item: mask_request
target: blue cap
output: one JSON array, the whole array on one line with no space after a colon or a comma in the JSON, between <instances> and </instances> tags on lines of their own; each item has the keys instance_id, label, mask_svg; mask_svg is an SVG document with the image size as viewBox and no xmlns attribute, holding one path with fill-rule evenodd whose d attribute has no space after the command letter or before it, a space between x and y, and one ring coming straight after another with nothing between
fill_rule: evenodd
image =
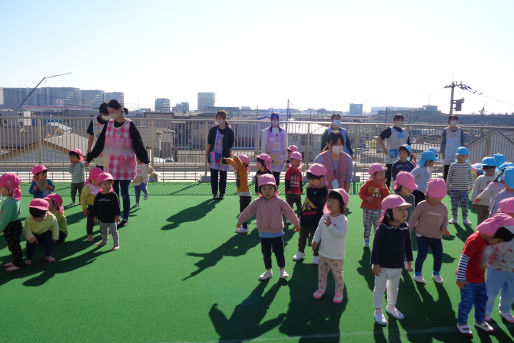
<instances>
[{"instance_id":1,"label":"blue cap","mask_svg":"<svg viewBox=\"0 0 514 343\"><path fill-rule=\"evenodd\" d=\"M435 148L428 148L427 151L430 151L434 153L436 157L438 157L439 153L437 149Z\"/></svg>"},{"instance_id":2,"label":"blue cap","mask_svg":"<svg viewBox=\"0 0 514 343\"><path fill-rule=\"evenodd\" d=\"M506 159L504 155L500 153L498 153L493 156L494 160L495 158L496 164L497 166L501 166L502 164L506 162Z\"/></svg>"},{"instance_id":3,"label":"blue cap","mask_svg":"<svg viewBox=\"0 0 514 343\"><path fill-rule=\"evenodd\" d=\"M469 151L468 148L464 147L460 146L462 147L459 147L456 151L456 155L469 155Z\"/></svg>"},{"instance_id":4,"label":"blue cap","mask_svg":"<svg viewBox=\"0 0 514 343\"><path fill-rule=\"evenodd\" d=\"M484 157L481 163L482 167L496 167L497 165L496 160L492 157Z\"/></svg>"},{"instance_id":5,"label":"blue cap","mask_svg":"<svg viewBox=\"0 0 514 343\"><path fill-rule=\"evenodd\" d=\"M506 185L511 188L514 188L514 167L508 167L504 172L504 173L502 176L503 180L505 180Z\"/></svg>"},{"instance_id":6,"label":"blue cap","mask_svg":"<svg viewBox=\"0 0 514 343\"><path fill-rule=\"evenodd\" d=\"M514 163L510 162L505 162L499 166L498 169L501 171L505 170L505 169L510 167L514 167Z\"/></svg>"},{"instance_id":7,"label":"blue cap","mask_svg":"<svg viewBox=\"0 0 514 343\"><path fill-rule=\"evenodd\" d=\"M399 147L402 148L402 147L406 149L410 155L412 152L412 147L411 149L410 145L406 144L404 144Z\"/></svg>"},{"instance_id":8,"label":"blue cap","mask_svg":"<svg viewBox=\"0 0 514 343\"><path fill-rule=\"evenodd\" d=\"M434 153L435 152L430 151L426 151L421 154L421 158L419 162L419 165L423 167L424 167L427 161L438 161L438 159Z\"/></svg>"}]
</instances>

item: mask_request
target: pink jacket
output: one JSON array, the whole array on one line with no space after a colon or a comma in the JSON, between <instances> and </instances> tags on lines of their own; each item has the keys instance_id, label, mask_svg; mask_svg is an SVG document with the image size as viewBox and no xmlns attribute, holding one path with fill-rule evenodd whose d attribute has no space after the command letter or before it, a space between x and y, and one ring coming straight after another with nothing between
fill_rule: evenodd
<instances>
[{"instance_id":1,"label":"pink jacket","mask_svg":"<svg viewBox=\"0 0 514 343\"><path fill-rule=\"evenodd\" d=\"M261 197L252 202L239 216L237 225L240 226L251 218L255 213L257 218L257 227L259 232L279 233L283 231L284 226L282 216L283 213L295 226L299 226L299 221L294 212L286 201L276 196L267 201L264 197Z\"/></svg>"}]
</instances>

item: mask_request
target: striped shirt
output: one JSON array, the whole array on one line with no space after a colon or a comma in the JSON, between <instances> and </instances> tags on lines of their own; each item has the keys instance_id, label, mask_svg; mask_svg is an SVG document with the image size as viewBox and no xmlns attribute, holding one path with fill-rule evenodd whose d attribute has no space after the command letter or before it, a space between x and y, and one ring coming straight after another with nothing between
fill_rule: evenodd
<instances>
[{"instance_id":1,"label":"striped shirt","mask_svg":"<svg viewBox=\"0 0 514 343\"><path fill-rule=\"evenodd\" d=\"M450 165L448 173L447 182L446 180L448 190L452 190L469 191L473 183L473 169L469 163L459 163L455 162Z\"/></svg>"},{"instance_id":2,"label":"striped shirt","mask_svg":"<svg viewBox=\"0 0 514 343\"><path fill-rule=\"evenodd\" d=\"M85 180L84 173L85 167L85 163L84 161L80 161L78 162L70 165L69 169L69 173L73 174L72 175L72 183L83 183Z\"/></svg>"}]
</instances>

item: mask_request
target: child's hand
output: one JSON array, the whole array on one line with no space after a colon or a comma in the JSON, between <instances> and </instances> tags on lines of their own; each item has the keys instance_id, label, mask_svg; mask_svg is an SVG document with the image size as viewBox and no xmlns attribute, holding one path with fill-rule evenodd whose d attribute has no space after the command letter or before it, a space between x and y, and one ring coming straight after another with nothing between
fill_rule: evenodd
<instances>
[{"instance_id":1,"label":"child's hand","mask_svg":"<svg viewBox=\"0 0 514 343\"><path fill-rule=\"evenodd\" d=\"M327 215L325 218L325 221L324 222L327 227L328 227L332 224L330 216Z\"/></svg>"},{"instance_id":2,"label":"child's hand","mask_svg":"<svg viewBox=\"0 0 514 343\"><path fill-rule=\"evenodd\" d=\"M48 189L51 191L55 190L54 189L54 187L50 185L48 185Z\"/></svg>"},{"instance_id":3,"label":"child's hand","mask_svg":"<svg viewBox=\"0 0 514 343\"><path fill-rule=\"evenodd\" d=\"M293 231L295 232L299 232L300 231L300 227L297 225L295 226L294 227Z\"/></svg>"},{"instance_id":4,"label":"child's hand","mask_svg":"<svg viewBox=\"0 0 514 343\"><path fill-rule=\"evenodd\" d=\"M116 223L119 222L120 217L119 216L115 216L114 220Z\"/></svg>"},{"instance_id":5,"label":"child's hand","mask_svg":"<svg viewBox=\"0 0 514 343\"><path fill-rule=\"evenodd\" d=\"M315 251L319 246L319 243L317 242L312 241L311 245L313 250Z\"/></svg>"},{"instance_id":6,"label":"child's hand","mask_svg":"<svg viewBox=\"0 0 514 343\"><path fill-rule=\"evenodd\" d=\"M466 281L458 281L457 279L456 283L459 288L460 289L464 289L464 288L467 283Z\"/></svg>"},{"instance_id":7,"label":"child's hand","mask_svg":"<svg viewBox=\"0 0 514 343\"><path fill-rule=\"evenodd\" d=\"M384 147L383 152L386 156L387 155L389 154L389 150L388 149Z\"/></svg>"},{"instance_id":8,"label":"child's hand","mask_svg":"<svg viewBox=\"0 0 514 343\"><path fill-rule=\"evenodd\" d=\"M450 236L450 232L446 229L445 228L442 232L445 237L449 237Z\"/></svg>"},{"instance_id":9,"label":"child's hand","mask_svg":"<svg viewBox=\"0 0 514 343\"><path fill-rule=\"evenodd\" d=\"M472 206L472 207L474 210L478 210L478 206L480 206L476 203L475 202Z\"/></svg>"},{"instance_id":10,"label":"child's hand","mask_svg":"<svg viewBox=\"0 0 514 343\"><path fill-rule=\"evenodd\" d=\"M405 264L405 270L409 272L412 272L412 265L410 261L406 261Z\"/></svg>"},{"instance_id":11,"label":"child's hand","mask_svg":"<svg viewBox=\"0 0 514 343\"><path fill-rule=\"evenodd\" d=\"M476 199L475 197L474 203L477 204L481 201L481 199L477 197Z\"/></svg>"},{"instance_id":12,"label":"child's hand","mask_svg":"<svg viewBox=\"0 0 514 343\"><path fill-rule=\"evenodd\" d=\"M372 271L375 276L380 276L381 270L381 269L380 265L373 265L372 267Z\"/></svg>"},{"instance_id":13,"label":"child's hand","mask_svg":"<svg viewBox=\"0 0 514 343\"><path fill-rule=\"evenodd\" d=\"M82 211L84 215L86 215L87 217L88 213L88 210L87 209L83 209L83 211Z\"/></svg>"},{"instance_id":14,"label":"child's hand","mask_svg":"<svg viewBox=\"0 0 514 343\"><path fill-rule=\"evenodd\" d=\"M369 195L366 199L367 202L369 203L373 202L373 200L374 198L370 196Z\"/></svg>"},{"instance_id":15,"label":"child's hand","mask_svg":"<svg viewBox=\"0 0 514 343\"><path fill-rule=\"evenodd\" d=\"M38 191L37 185L34 185L33 187L33 191L36 192Z\"/></svg>"},{"instance_id":16,"label":"child's hand","mask_svg":"<svg viewBox=\"0 0 514 343\"><path fill-rule=\"evenodd\" d=\"M94 215L93 220L96 224L98 222L98 218L95 216Z\"/></svg>"},{"instance_id":17,"label":"child's hand","mask_svg":"<svg viewBox=\"0 0 514 343\"><path fill-rule=\"evenodd\" d=\"M38 240L34 237L33 236L30 240L29 238L29 242L33 244L38 244Z\"/></svg>"}]
</instances>

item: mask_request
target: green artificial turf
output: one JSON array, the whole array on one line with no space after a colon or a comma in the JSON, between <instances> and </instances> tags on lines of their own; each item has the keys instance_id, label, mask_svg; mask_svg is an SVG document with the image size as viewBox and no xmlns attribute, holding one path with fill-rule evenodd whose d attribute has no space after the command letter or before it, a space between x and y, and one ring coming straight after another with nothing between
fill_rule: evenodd
<instances>
[{"instance_id":1,"label":"green artificial turf","mask_svg":"<svg viewBox=\"0 0 514 343\"><path fill-rule=\"evenodd\" d=\"M343 304L332 305L333 281L330 277L326 296L319 301L312 300L312 293L317 287L317 267L311 264L313 254L309 249L304 263L290 260L296 251L298 234L293 234L290 226L285 233L286 270L292 275L288 281L280 281L274 259L274 277L266 283L258 281L257 276L264 271L258 236L253 220L250 226L253 230L247 235L235 235L234 230L240 202L231 183L226 198L220 202L211 201L209 184L160 183L149 184L150 198L132 211L128 227L120 229L120 251L110 253L111 239L106 247L98 248L86 241L85 219L78 206L66 208L70 235L67 242L54 248L53 255L58 261L50 264L43 260L43 248L38 248L31 267L12 273L0 271L1 318L0 342L216 342L220 341L311 342L463 342L469 340L460 336L455 329L457 305L460 298L455 282L455 270L464 240L473 230L462 225L450 225L451 237L443 242L445 253L442 275L446 282L442 286L434 284L430 278L433 260L429 254L424 267L427 286L418 286L406 272L402 278L397 306L407 317L400 322L390 318L385 328L374 325L372 292L374 279L369 266L370 250L363 248L363 230L359 196L351 195L344 277L346 284ZM496 312L492 314L498 334L490 337L476 331L473 341L512 342L514 335L514 326L503 323ZM65 205L69 203L69 184L57 184L57 190L64 198ZM0 253L2 264L11 260L4 240L0 239ZM22 197L23 217L27 215L29 195ZM97 225L94 238L99 239Z\"/></svg>"}]
</instances>

